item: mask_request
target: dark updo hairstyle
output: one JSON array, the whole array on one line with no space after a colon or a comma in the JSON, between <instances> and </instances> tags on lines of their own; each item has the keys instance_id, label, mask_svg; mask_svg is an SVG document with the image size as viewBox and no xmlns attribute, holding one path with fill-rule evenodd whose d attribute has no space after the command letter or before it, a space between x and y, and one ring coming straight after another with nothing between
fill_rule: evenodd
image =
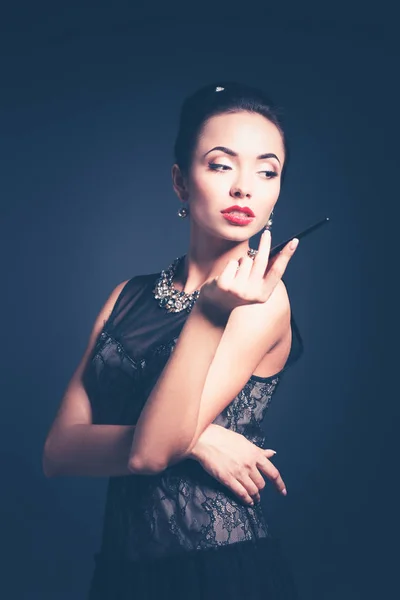
<instances>
[{"instance_id":1,"label":"dark updo hairstyle","mask_svg":"<svg viewBox=\"0 0 400 600\"><path fill-rule=\"evenodd\" d=\"M180 112L179 128L174 147L175 162L180 168L181 172L185 175L189 173L193 151L202 128L208 119L219 114L245 111L262 115L275 125L281 133L285 154L285 159L281 177L281 184L285 175L289 154L288 146L281 122L280 111L261 90L247 85L234 82L221 82L214 84L210 84L201 88L185 99Z\"/></svg>"}]
</instances>

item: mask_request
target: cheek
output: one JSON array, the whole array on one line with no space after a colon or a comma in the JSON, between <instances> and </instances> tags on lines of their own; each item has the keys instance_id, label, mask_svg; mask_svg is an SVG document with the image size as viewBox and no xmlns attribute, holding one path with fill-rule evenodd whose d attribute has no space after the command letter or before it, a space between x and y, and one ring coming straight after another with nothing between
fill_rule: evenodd
<instances>
[{"instance_id":1,"label":"cheek","mask_svg":"<svg viewBox=\"0 0 400 600\"><path fill-rule=\"evenodd\" d=\"M266 212L270 209L270 206L276 202L280 192L280 187L279 182L271 181L266 182L259 179L255 181L251 190L252 196L252 201L254 205L260 207L261 209L265 207Z\"/></svg>"},{"instance_id":2,"label":"cheek","mask_svg":"<svg viewBox=\"0 0 400 600\"><path fill-rule=\"evenodd\" d=\"M279 195L281 186L281 182L280 178L275 178L266 182L261 181L259 188L263 194L267 196L269 199L276 200Z\"/></svg>"},{"instance_id":3,"label":"cheek","mask_svg":"<svg viewBox=\"0 0 400 600\"><path fill-rule=\"evenodd\" d=\"M205 173L203 172L199 174L195 173L192 178L190 189L191 189L193 199L197 199L205 201L209 200L212 201L215 196L219 196L220 192L225 189L229 189L229 185L225 177L225 183L222 177L220 178L213 173Z\"/></svg>"}]
</instances>

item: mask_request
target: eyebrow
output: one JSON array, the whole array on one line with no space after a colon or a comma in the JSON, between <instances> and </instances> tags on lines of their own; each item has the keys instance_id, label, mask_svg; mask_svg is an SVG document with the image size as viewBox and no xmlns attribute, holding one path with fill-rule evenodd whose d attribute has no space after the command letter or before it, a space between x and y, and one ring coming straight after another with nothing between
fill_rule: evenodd
<instances>
[{"instance_id":1,"label":"eyebrow","mask_svg":"<svg viewBox=\"0 0 400 600\"><path fill-rule=\"evenodd\" d=\"M216 146L204 154L204 158L208 154L214 150L219 150L225 153L234 157L238 157L238 154L232 150L226 147L222 146ZM258 156L257 155L257 160L261 160L269 158L276 158L281 165L279 158L273 153L266 153Z\"/></svg>"}]
</instances>

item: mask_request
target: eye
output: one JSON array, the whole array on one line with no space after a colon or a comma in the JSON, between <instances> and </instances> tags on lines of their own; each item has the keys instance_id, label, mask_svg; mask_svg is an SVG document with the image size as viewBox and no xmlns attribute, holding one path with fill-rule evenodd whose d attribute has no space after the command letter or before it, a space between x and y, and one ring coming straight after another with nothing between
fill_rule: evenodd
<instances>
[{"instance_id":1,"label":"eye","mask_svg":"<svg viewBox=\"0 0 400 600\"><path fill-rule=\"evenodd\" d=\"M232 168L226 165L214 163L208 163L209 169L212 170L217 171L228 170Z\"/></svg>"},{"instance_id":2,"label":"eye","mask_svg":"<svg viewBox=\"0 0 400 600\"><path fill-rule=\"evenodd\" d=\"M266 175L266 177L264 178L270 179L274 178L278 176L278 173L274 171L261 171L261 173L265 173Z\"/></svg>"}]
</instances>

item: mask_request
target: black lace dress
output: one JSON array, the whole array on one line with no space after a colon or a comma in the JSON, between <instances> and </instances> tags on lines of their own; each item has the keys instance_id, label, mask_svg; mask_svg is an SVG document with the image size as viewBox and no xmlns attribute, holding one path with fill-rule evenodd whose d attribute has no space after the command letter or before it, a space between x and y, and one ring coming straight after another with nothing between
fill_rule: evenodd
<instances>
[{"instance_id":1,"label":"black lace dress","mask_svg":"<svg viewBox=\"0 0 400 600\"><path fill-rule=\"evenodd\" d=\"M95 563L90 585L88 600L179 599L251 599L280 600L297 598L291 574L278 542L270 533L259 503L252 507L245 505L228 489L212 477L195 460L187 459L156 475L137 475L110 477L108 484L101 548L94 556ZM85 385L92 405L93 423L132 425L136 423L144 403L167 361L188 315L186 311L171 313L160 307L152 292L159 273L135 276L126 283L98 339L84 377ZM268 378L252 376L237 396L213 422L238 432L261 447L267 448L260 424L284 371L300 356L304 347L292 316L292 348L284 370Z\"/></svg>"}]
</instances>

